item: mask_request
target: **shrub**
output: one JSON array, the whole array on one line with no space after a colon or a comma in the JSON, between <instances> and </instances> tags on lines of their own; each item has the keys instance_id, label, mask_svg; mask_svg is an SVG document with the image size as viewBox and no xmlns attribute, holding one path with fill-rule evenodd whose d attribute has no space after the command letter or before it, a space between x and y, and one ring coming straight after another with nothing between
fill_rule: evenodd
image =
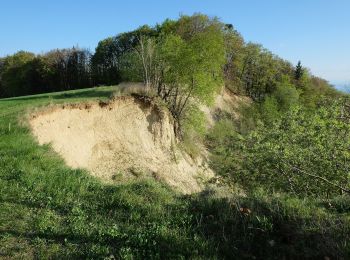
<instances>
[{"instance_id":1,"label":"shrub","mask_svg":"<svg viewBox=\"0 0 350 260\"><path fill-rule=\"evenodd\" d=\"M344 114L344 101L340 100L329 106L324 105L316 111L309 111L300 107L293 108L268 124L258 122L256 128L247 134L241 134L237 131L230 132L229 130L222 131L223 137L212 138L213 155L212 159L214 167L223 175L228 177L246 187L262 186L271 190L287 191L300 195L306 195L327 196L340 194L349 190L348 162L350 158L348 150L350 137L350 127ZM220 124L213 132L223 126L227 127L227 124Z\"/></svg>"}]
</instances>

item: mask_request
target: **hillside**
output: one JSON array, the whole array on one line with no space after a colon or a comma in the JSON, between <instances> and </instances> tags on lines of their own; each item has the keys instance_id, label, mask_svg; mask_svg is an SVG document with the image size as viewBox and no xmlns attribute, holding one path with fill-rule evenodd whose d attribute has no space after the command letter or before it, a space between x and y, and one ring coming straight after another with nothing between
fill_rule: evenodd
<instances>
[{"instance_id":1,"label":"hillside","mask_svg":"<svg viewBox=\"0 0 350 260\"><path fill-rule=\"evenodd\" d=\"M310 259L350 259L350 183L349 172L350 152L350 99L348 95L338 92L326 81L314 75L299 62L296 66L271 53L260 45L246 42L232 25L202 14L193 14L152 26L144 25L135 30L101 40L94 53L78 48L55 50L38 55L22 51L0 59L0 105L0 258L11 259Z\"/></svg>"},{"instance_id":2,"label":"hillside","mask_svg":"<svg viewBox=\"0 0 350 260\"><path fill-rule=\"evenodd\" d=\"M323 229L326 224L331 229L322 231L329 244L347 231L345 222L336 234L331 232L333 222L342 223L346 218L346 214L342 217L331 208L317 206L320 202L309 200L266 195L260 192L248 198L219 189L215 191L210 189L198 195L183 197L165 187L157 181L137 179L128 181L118 185L104 184L83 170L75 170L67 167L59 155L53 152L51 146L42 146L38 144L25 122L31 118L24 115L45 111L48 104L51 112L61 111L63 104L91 103L101 109L96 101L108 102L106 98L116 91L116 87L104 87L83 90L9 99L0 101L1 122L0 126L1 134L0 181L1 189L0 225L1 239L0 248L1 256L13 258L99 257L114 255L114 257L172 257L181 256L190 257L197 256L228 257L233 254L248 258L255 254L266 255L276 251L282 253L293 243L296 248L313 248L320 243L315 240L302 242L308 237L317 234L307 230L308 225L316 225ZM345 204L332 201L332 205L343 212ZM249 235L249 239L235 240L234 236ZM264 244L268 243L282 243L276 248ZM266 226L270 220L275 226L271 230ZM227 246L235 251L225 251ZM256 243L262 243L262 247L256 247ZM68 114L70 105L65 105ZM223 192L227 198L222 200ZM276 220L283 225L277 226ZM295 230L291 234L290 226ZM251 231L244 231L248 226ZM79 110L79 104L74 108Z\"/></svg>"},{"instance_id":3,"label":"hillside","mask_svg":"<svg viewBox=\"0 0 350 260\"><path fill-rule=\"evenodd\" d=\"M73 168L83 168L89 170L92 174L108 182L112 182L117 179L134 178L138 176L151 177L166 183L180 191L187 193L201 190L201 184L197 181L201 178L203 182L214 176L204 161L201 165L177 148L178 142L174 134L174 128L170 113L158 106L152 100L126 96L116 98L108 102L93 102L74 105L53 106L31 115L30 125L34 135L38 138L40 144L52 144L53 148L64 158L67 165ZM203 161L204 157L198 161Z\"/></svg>"}]
</instances>

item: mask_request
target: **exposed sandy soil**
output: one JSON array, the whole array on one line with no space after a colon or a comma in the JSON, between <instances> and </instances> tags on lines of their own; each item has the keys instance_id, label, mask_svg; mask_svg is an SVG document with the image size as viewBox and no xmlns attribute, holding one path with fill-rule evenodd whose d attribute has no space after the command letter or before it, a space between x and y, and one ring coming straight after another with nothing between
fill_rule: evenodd
<instances>
[{"instance_id":1,"label":"exposed sandy soil","mask_svg":"<svg viewBox=\"0 0 350 260\"><path fill-rule=\"evenodd\" d=\"M94 103L51 107L32 115L30 121L30 126L34 135L40 144L51 144L54 150L63 157L68 166L75 168L85 168L93 175L107 181L117 180L121 178L132 178L145 175L163 181L182 193L191 193L201 191L204 181L213 177L213 172L207 167L204 157L195 161L177 148L171 117L165 109L161 109L150 100L144 100L134 97L118 97L108 103Z\"/></svg>"},{"instance_id":2,"label":"exposed sandy soil","mask_svg":"<svg viewBox=\"0 0 350 260\"><path fill-rule=\"evenodd\" d=\"M207 125L210 129L210 127L214 126L215 122L219 120L221 113L225 113L229 114L232 118L239 118L239 108L240 104L249 104L250 100L248 97L240 96L234 94L227 89L223 89L221 93L215 97L214 103L212 107L201 105L200 108L204 113L206 117L207 121Z\"/></svg>"}]
</instances>

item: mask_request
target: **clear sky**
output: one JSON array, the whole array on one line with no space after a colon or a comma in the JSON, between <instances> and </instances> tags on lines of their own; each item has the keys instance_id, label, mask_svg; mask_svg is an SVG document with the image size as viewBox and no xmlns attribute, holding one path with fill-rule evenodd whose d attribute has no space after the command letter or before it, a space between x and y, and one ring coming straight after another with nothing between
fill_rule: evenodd
<instances>
[{"instance_id":1,"label":"clear sky","mask_svg":"<svg viewBox=\"0 0 350 260\"><path fill-rule=\"evenodd\" d=\"M118 33L134 29L143 24L153 25L161 22L166 18L176 18L181 14L191 14L198 12L220 17L223 22L233 24L246 40L262 44L276 54L294 63L299 60L315 74L324 78L335 84L350 83L350 0L167 0L126 0L122 1L114 0L0 0L0 56L11 54L19 50L26 50L38 53L44 52L55 48L71 47L77 45L94 50L99 40Z\"/></svg>"}]
</instances>

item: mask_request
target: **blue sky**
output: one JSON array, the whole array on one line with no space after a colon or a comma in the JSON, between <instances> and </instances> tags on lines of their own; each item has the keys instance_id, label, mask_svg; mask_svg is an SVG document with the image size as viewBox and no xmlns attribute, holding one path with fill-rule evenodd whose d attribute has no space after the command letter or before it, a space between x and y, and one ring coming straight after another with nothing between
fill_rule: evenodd
<instances>
[{"instance_id":1,"label":"blue sky","mask_svg":"<svg viewBox=\"0 0 350 260\"><path fill-rule=\"evenodd\" d=\"M176 18L181 14L191 14L198 12L220 17L222 21L233 24L246 40L262 44L273 52L295 64L299 60L315 74L324 78L336 84L350 83L350 0L344 0L174 0L130 0L124 1L110 0L0 0L0 56L11 54L19 50L26 50L38 53L55 48L71 47L77 45L94 50L99 40L121 32L131 30L143 24L154 24L162 22L166 18Z\"/></svg>"}]
</instances>

